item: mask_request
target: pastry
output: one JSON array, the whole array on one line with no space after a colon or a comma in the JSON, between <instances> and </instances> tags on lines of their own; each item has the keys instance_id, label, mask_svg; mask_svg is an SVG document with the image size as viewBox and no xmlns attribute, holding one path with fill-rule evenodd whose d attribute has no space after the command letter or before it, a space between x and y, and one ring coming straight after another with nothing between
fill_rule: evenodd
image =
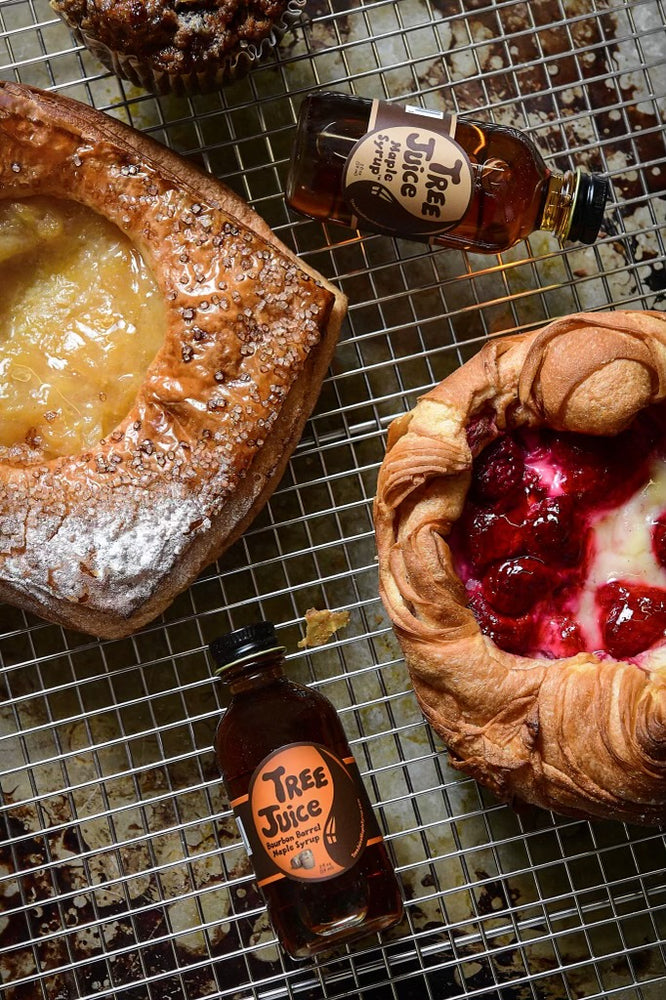
<instances>
[{"instance_id":1,"label":"pastry","mask_svg":"<svg viewBox=\"0 0 666 1000\"><path fill-rule=\"evenodd\" d=\"M301 13L305 0L148 0L139 4L132 0L51 0L51 5L104 65L119 76L156 93L192 94L211 90L243 75L275 46Z\"/></svg>"},{"instance_id":2,"label":"pastry","mask_svg":"<svg viewBox=\"0 0 666 1000\"><path fill-rule=\"evenodd\" d=\"M311 648L325 645L337 631L348 626L350 614L347 610L333 611L322 609L309 608L305 613L306 632L305 637L297 643L299 648Z\"/></svg>"},{"instance_id":3,"label":"pastry","mask_svg":"<svg viewBox=\"0 0 666 1000\"><path fill-rule=\"evenodd\" d=\"M314 404L333 351L345 307L344 297L286 249L249 207L225 187L184 160L118 122L82 104L12 83L0 83L0 199L5 200L68 198L103 216L130 240L151 271L160 294L164 317L163 335L129 409L101 440L79 451L51 456L43 451L40 434L0 449L0 599L72 628L107 638L126 635L153 618L245 529L275 487Z\"/></svg>"},{"instance_id":4,"label":"pastry","mask_svg":"<svg viewBox=\"0 0 666 1000\"><path fill-rule=\"evenodd\" d=\"M494 340L391 425L387 453L380 471L374 511L382 597L402 647L422 711L448 747L452 762L507 801L524 801L571 815L658 825L666 819L666 405L666 319L658 312L619 311L568 316L532 333Z\"/></svg>"}]
</instances>

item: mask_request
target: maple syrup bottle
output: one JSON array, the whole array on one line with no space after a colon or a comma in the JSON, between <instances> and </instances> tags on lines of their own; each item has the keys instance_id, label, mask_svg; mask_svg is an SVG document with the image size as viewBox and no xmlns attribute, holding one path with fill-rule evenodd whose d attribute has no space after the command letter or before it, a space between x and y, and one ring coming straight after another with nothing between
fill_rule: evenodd
<instances>
[{"instance_id":1,"label":"maple syrup bottle","mask_svg":"<svg viewBox=\"0 0 666 1000\"><path fill-rule=\"evenodd\" d=\"M607 178L580 170L557 173L549 169L532 141L518 130L443 113L328 92L309 95L301 107L296 141L291 160L286 196L289 206L302 214L356 228L483 253L501 253L536 230L551 230L562 241L594 242L600 229L609 189Z\"/></svg>"},{"instance_id":2,"label":"maple syrup bottle","mask_svg":"<svg viewBox=\"0 0 666 1000\"><path fill-rule=\"evenodd\" d=\"M403 907L399 885L338 715L333 706L321 693L290 680L284 673L284 647L279 646L272 623L261 622L213 640L209 648L232 698L218 727L215 740L216 757L236 819L278 938L290 956L299 959L393 925L402 917Z\"/></svg>"}]
</instances>

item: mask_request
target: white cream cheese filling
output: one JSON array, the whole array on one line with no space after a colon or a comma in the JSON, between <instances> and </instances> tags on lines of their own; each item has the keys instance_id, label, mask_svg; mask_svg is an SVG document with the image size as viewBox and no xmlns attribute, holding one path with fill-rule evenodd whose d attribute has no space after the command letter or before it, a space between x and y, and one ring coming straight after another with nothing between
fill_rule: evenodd
<instances>
[{"instance_id":1,"label":"white cream cheese filling","mask_svg":"<svg viewBox=\"0 0 666 1000\"><path fill-rule=\"evenodd\" d=\"M652 549L651 532L656 521L666 509L666 461L656 458L650 466L650 478L643 488L618 507L597 517L591 526L593 541L593 554L588 569L588 574L574 614L589 648L593 650L602 648L595 593L598 588L615 580L632 581L666 589L666 570L658 562ZM641 664L651 669L666 665L666 642L640 655Z\"/></svg>"}]
</instances>

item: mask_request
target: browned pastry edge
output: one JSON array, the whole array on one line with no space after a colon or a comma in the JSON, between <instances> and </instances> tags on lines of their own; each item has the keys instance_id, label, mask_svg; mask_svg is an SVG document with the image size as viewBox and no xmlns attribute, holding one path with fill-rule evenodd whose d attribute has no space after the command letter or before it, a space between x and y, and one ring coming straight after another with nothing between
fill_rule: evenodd
<instances>
[{"instance_id":1,"label":"browned pastry edge","mask_svg":"<svg viewBox=\"0 0 666 1000\"><path fill-rule=\"evenodd\" d=\"M601 661L590 653L553 661L524 658L503 651L482 633L466 603L464 587L453 569L446 538L461 513L470 481L472 456L468 440L473 440L475 454L505 428L525 425L613 435L625 428L640 409L666 396L666 319L658 312L617 311L571 315L532 333L494 340L391 425L387 453L380 470L374 511L382 598L403 650L421 709L450 750L452 763L492 789L502 801L521 800L570 815L659 824L666 820L666 666L649 673L629 663Z\"/></svg>"},{"instance_id":2,"label":"browned pastry edge","mask_svg":"<svg viewBox=\"0 0 666 1000\"><path fill-rule=\"evenodd\" d=\"M52 195L79 201L108 218L129 236L150 266L167 307L165 341L148 370L131 412L107 438L89 452L45 462L20 452L0 454L0 598L61 624L104 637L122 637L152 619L246 528L276 486L318 396L347 306L344 296L286 248L259 217L231 190L157 143L90 107L31 88L0 82L0 198Z\"/></svg>"}]
</instances>

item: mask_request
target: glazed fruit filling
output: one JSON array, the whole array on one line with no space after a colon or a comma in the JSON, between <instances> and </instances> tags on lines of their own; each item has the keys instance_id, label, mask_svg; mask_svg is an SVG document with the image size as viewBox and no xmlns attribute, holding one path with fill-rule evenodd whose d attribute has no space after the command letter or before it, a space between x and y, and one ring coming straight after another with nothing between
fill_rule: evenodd
<instances>
[{"instance_id":1,"label":"glazed fruit filling","mask_svg":"<svg viewBox=\"0 0 666 1000\"><path fill-rule=\"evenodd\" d=\"M449 538L454 565L469 594L469 604L482 629L502 649L525 656L559 658L586 651L647 666L657 665L666 635L666 411L662 405L642 412L625 432L613 438L541 430L517 430L500 436L483 449L474 461L472 480L465 507Z\"/></svg>"},{"instance_id":2,"label":"glazed fruit filling","mask_svg":"<svg viewBox=\"0 0 666 1000\"><path fill-rule=\"evenodd\" d=\"M0 204L0 458L9 461L27 451L36 459L76 453L102 439L129 411L147 368L164 339L164 306L155 281L138 251L114 225L84 206L55 199L35 198Z\"/></svg>"}]
</instances>

